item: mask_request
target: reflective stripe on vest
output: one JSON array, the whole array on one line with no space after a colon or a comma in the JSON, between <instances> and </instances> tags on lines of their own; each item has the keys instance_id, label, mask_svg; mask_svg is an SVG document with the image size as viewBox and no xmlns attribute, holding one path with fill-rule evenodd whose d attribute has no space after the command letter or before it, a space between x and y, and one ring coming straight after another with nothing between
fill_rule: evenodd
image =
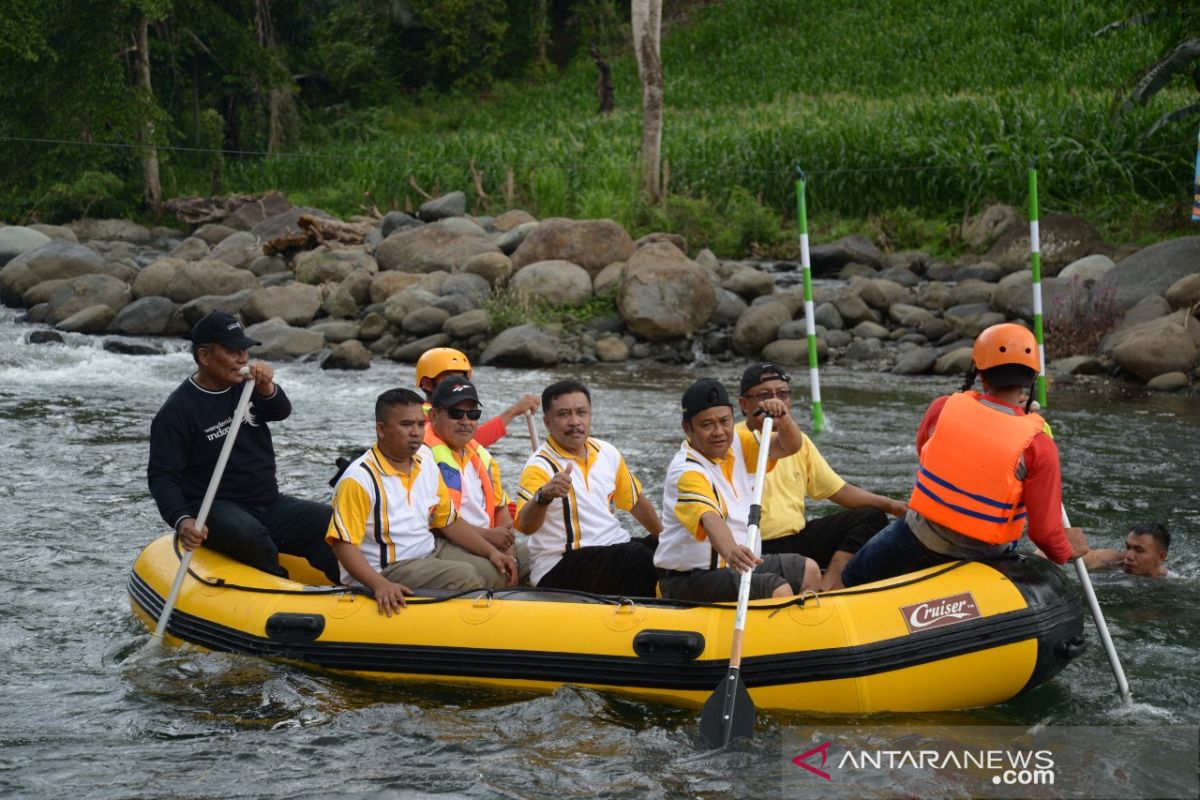
<instances>
[{"instance_id":1,"label":"reflective stripe on vest","mask_svg":"<svg viewBox=\"0 0 1200 800\"><path fill-rule=\"evenodd\" d=\"M430 447L448 490L456 511L460 510L462 505L463 473L457 457L450 447L437 437L431 429L427 429L425 440ZM472 439L466 446L465 450L481 481L489 526L494 527L496 523L496 494L490 470L492 458L489 452Z\"/></svg>"},{"instance_id":2,"label":"reflective stripe on vest","mask_svg":"<svg viewBox=\"0 0 1200 800\"><path fill-rule=\"evenodd\" d=\"M991 544L1003 544L1021 538L1027 512L1023 500L1023 453L1034 436L1042 432L1044 421L1037 415L1017 415L1010 409L982 400L978 391L952 395L943 407L935 428L920 453L920 463L909 507L929 520L963 535Z\"/></svg>"}]
</instances>

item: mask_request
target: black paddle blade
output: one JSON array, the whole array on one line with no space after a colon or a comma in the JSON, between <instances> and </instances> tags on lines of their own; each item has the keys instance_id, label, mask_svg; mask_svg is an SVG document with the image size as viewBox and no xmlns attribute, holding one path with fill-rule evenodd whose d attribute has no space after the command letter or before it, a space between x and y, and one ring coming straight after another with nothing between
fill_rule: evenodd
<instances>
[{"instance_id":1,"label":"black paddle blade","mask_svg":"<svg viewBox=\"0 0 1200 800\"><path fill-rule=\"evenodd\" d=\"M740 677L740 668L731 667L721 686L716 689L703 706L700 724L700 736L707 747L715 749L726 746L738 737L753 738L756 710L751 697Z\"/></svg>"}]
</instances>

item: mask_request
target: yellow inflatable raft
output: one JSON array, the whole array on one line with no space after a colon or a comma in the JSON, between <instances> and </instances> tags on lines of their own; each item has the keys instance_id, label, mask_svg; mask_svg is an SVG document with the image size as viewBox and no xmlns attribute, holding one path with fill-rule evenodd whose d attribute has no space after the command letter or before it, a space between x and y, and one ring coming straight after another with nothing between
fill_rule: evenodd
<instances>
[{"instance_id":1,"label":"yellow inflatable raft","mask_svg":"<svg viewBox=\"0 0 1200 800\"><path fill-rule=\"evenodd\" d=\"M203 548L195 552L167 631L168 638L210 649L286 659L375 679L464 683L549 691L567 683L668 703L701 706L727 673L735 604L692 604L650 599L626 599L534 589L410 598L408 607L391 619L380 615L372 598L330 586L313 586L269 575ZM947 710L995 704L1048 681L1084 649L1081 604L1061 570L1039 557L1018 557L994 562L959 562L855 589L793 599L751 602L746 627L741 674L757 708L838 713ZM128 585L132 609L152 629L180 562L172 536L153 541L136 560Z\"/></svg>"}]
</instances>

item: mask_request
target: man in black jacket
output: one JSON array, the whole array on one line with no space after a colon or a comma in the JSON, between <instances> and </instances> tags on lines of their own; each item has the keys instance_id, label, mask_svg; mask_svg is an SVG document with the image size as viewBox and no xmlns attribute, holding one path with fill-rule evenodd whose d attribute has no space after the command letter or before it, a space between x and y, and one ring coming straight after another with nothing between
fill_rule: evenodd
<instances>
[{"instance_id":1,"label":"man in black jacket","mask_svg":"<svg viewBox=\"0 0 1200 800\"><path fill-rule=\"evenodd\" d=\"M294 498L278 492L274 449L267 423L288 418L292 406L282 389L274 383L272 367L262 362L249 363L248 349L261 343L248 337L235 316L215 310L196 323L192 331L192 353L198 369L168 397L151 424L148 485L164 520L176 530L183 547L190 550L204 544L235 559L269 573L286 576L277 556L281 552L302 556L336 583L339 576L338 564L324 538L332 510L329 505ZM230 426L244 380L253 380L255 384L247 414L236 439L204 529L196 528L197 514ZM244 379L240 370L248 365L250 374Z\"/></svg>"}]
</instances>

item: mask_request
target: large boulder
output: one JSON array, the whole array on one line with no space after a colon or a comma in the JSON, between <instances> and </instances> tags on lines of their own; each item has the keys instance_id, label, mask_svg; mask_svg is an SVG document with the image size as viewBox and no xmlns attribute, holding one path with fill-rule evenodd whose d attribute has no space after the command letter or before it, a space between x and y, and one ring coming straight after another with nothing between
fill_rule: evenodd
<instances>
[{"instance_id":1,"label":"large boulder","mask_svg":"<svg viewBox=\"0 0 1200 800\"><path fill-rule=\"evenodd\" d=\"M133 300L129 285L111 276L100 274L90 274L71 278L57 288L49 297L46 321L52 324L61 322L81 310L102 304L112 309L113 315L109 321L123 308Z\"/></svg>"},{"instance_id":2,"label":"large boulder","mask_svg":"<svg viewBox=\"0 0 1200 800\"><path fill-rule=\"evenodd\" d=\"M1033 319L1033 302L1032 271L1022 270L1008 275L998 283L991 300L991 308L1011 318ZM1073 292L1084 293L1075 298L1081 303L1089 302L1087 289L1076 279L1074 281L1056 277L1043 279L1041 283L1042 299L1042 307L1046 316L1059 316L1068 313Z\"/></svg>"},{"instance_id":3,"label":"large boulder","mask_svg":"<svg viewBox=\"0 0 1200 800\"><path fill-rule=\"evenodd\" d=\"M997 290L997 285L978 279L969 279L955 284L950 290L950 302L946 307L976 303L983 303L990 304Z\"/></svg>"},{"instance_id":4,"label":"large boulder","mask_svg":"<svg viewBox=\"0 0 1200 800\"><path fill-rule=\"evenodd\" d=\"M338 344L321 363L322 369L353 370L367 370L370 366L370 353L360 341L353 339L349 339Z\"/></svg>"},{"instance_id":5,"label":"large boulder","mask_svg":"<svg viewBox=\"0 0 1200 800\"><path fill-rule=\"evenodd\" d=\"M494 286L505 283L512 273L512 264L510 258L502 252L490 252L480 254L469 259L462 265L461 272L480 276L488 281L490 285Z\"/></svg>"},{"instance_id":6,"label":"large boulder","mask_svg":"<svg viewBox=\"0 0 1200 800\"><path fill-rule=\"evenodd\" d=\"M1185 331L1191 338L1194 345L1200 348L1200 328L1195 319L1190 318L1186 308L1162 317L1148 320L1132 325L1122 327L1106 336L1100 343L1099 350L1102 355L1112 355L1115 359L1115 350L1134 336L1139 340L1149 340L1163 333L1164 329L1177 327Z\"/></svg>"},{"instance_id":7,"label":"large boulder","mask_svg":"<svg viewBox=\"0 0 1200 800\"><path fill-rule=\"evenodd\" d=\"M418 309L430 306L437 300L437 296L414 286L392 295L383 305L382 313L392 324L400 326L409 313Z\"/></svg>"},{"instance_id":8,"label":"large boulder","mask_svg":"<svg viewBox=\"0 0 1200 800\"><path fill-rule=\"evenodd\" d=\"M370 302L370 291L375 275L368 267L359 267L346 276L322 303L322 308L329 317L336 319L345 319L357 317L361 308Z\"/></svg>"},{"instance_id":9,"label":"large boulder","mask_svg":"<svg viewBox=\"0 0 1200 800\"><path fill-rule=\"evenodd\" d=\"M420 227L423 223L419 220L404 212L398 211L389 211L383 218L381 224L381 233L383 238L387 238L394 233L411 228Z\"/></svg>"},{"instance_id":10,"label":"large boulder","mask_svg":"<svg viewBox=\"0 0 1200 800\"><path fill-rule=\"evenodd\" d=\"M810 247L810 262L812 274L819 277L837 275L848 263L856 263L866 265L877 270L883 268L883 255L873 242L865 236L857 234L844 237L834 242Z\"/></svg>"},{"instance_id":11,"label":"large boulder","mask_svg":"<svg viewBox=\"0 0 1200 800\"><path fill-rule=\"evenodd\" d=\"M14 258L44 245L51 241L51 237L41 232L22 226L12 226L0 228L0 267L2 267Z\"/></svg>"},{"instance_id":12,"label":"large boulder","mask_svg":"<svg viewBox=\"0 0 1200 800\"><path fill-rule=\"evenodd\" d=\"M1165 295L1165 299L1173 309L1182 308L1195 308L1200 302L1200 272L1198 272L1181 278L1169 287Z\"/></svg>"},{"instance_id":13,"label":"large boulder","mask_svg":"<svg viewBox=\"0 0 1200 800\"><path fill-rule=\"evenodd\" d=\"M1167 373L1189 371L1196 364L1197 348L1192 336L1181 326L1172 323L1163 325L1134 329L1113 348L1112 357L1119 366L1146 381Z\"/></svg>"},{"instance_id":14,"label":"large boulder","mask_svg":"<svg viewBox=\"0 0 1200 800\"><path fill-rule=\"evenodd\" d=\"M750 300L760 296L772 294L775 290L775 284L773 276L758 269L750 267L744 267L737 270L722 282L722 288L731 291L745 299Z\"/></svg>"},{"instance_id":15,"label":"large boulder","mask_svg":"<svg viewBox=\"0 0 1200 800\"><path fill-rule=\"evenodd\" d=\"M1121 310L1129 309L1145 296L1154 294L1163 295L1174 283L1187 276L1200 272L1200 236L1192 236L1157 243L1128 256L1102 277L1097 284L1098 289L1113 292L1115 305Z\"/></svg>"},{"instance_id":16,"label":"large boulder","mask_svg":"<svg viewBox=\"0 0 1200 800\"><path fill-rule=\"evenodd\" d=\"M973 250L980 251L989 247L1004 234L1021 226L1023 221L1011 205L995 204L987 207L980 213L966 220L961 226L961 236L964 243Z\"/></svg>"},{"instance_id":17,"label":"large boulder","mask_svg":"<svg viewBox=\"0 0 1200 800\"><path fill-rule=\"evenodd\" d=\"M488 345L480 357L480 363L484 365L532 367L551 366L557 364L559 359L557 341L534 324L530 323L507 329L495 337Z\"/></svg>"},{"instance_id":18,"label":"large boulder","mask_svg":"<svg viewBox=\"0 0 1200 800\"><path fill-rule=\"evenodd\" d=\"M190 330L190 326L183 317L181 306L165 297L155 297L151 296L134 300L120 309L109 328L110 332L133 335L150 335L169 336L185 334Z\"/></svg>"},{"instance_id":19,"label":"large boulder","mask_svg":"<svg viewBox=\"0 0 1200 800\"><path fill-rule=\"evenodd\" d=\"M24 293L42 281L56 279L68 279L87 274L109 272L109 268L100 256L88 247L66 241L54 240L18 256L9 261L0 271L0 296L6 304L14 305L19 303Z\"/></svg>"},{"instance_id":20,"label":"large boulder","mask_svg":"<svg viewBox=\"0 0 1200 800\"><path fill-rule=\"evenodd\" d=\"M230 236L211 248L210 258L222 261L234 267L242 268L247 267L259 256L263 255L261 244L252 233L241 231Z\"/></svg>"},{"instance_id":21,"label":"large boulder","mask_svg":"<svg viewBox=\"0 0 1200 800\"><path fill-rule=\"evenodd\" d=\"M421 336L433 334L442 330L444 324L451 316L446 310L431 306L425 306L411 311L402 318L400 326L403 331L412 335Z\"/></svg>"},{"instance_id":22,"label":"large boulder","mask_svg":"<svg viewBox=\"0 0 1200 800\"><path fill-rule=\"evenodd\" d=\"M441 330L455 339L467 339L478 334L487 333L490 328L490 317L487 311L480 309L473 309L446 319Z\"/></svg>"},{"instance_id":23,"label":"large boulder","mask_svg":"<svg viewBox=\"0 0 1200 800\"><path fill-rule=\"evenodd\" d=\"M120 241L138 244L148 243L152 238L149 229L141 225L125 219L84 219L72 222L69 226L81 241L93 240Z\"/></svg>"},{"instance_id":24,"label":"large boulder","mask_svg":"<svg viewBox=\"0 0 1200 800\"><path fill-rule=\"evenodd\" d=\"M1086 256L1071 263L1060 272L1058 277L1065 279L1072 279L1077 278L1086 283L1094 283L1115 267L1114 261L1106 255L1098 254Z\"/></svg>"},{"instance_id":25,"label":"large boulder","mask_svg":"<svg viewBox=\"0 0 1200 800\"><path fill-rule=\"evenodd\" d=\"M60 321L55 326L57 330L87 334L96 334L103 333L114 319L115 313L110 306L103 304L97 304L79 310Z\"/></svg>"},{"instance_id":26,"label":"large boulder","mask_svg":"<svg viewBox=\"0 0 1200 800\"><path fill-rule=\"evenodd\" d=\"M883 311L898 303L911 304L915 301L915 294L912 290L893 281L881 278L875 278L866 280L856 285L858 293L864 302L870 307Z\"/></svg>"},{"instance_id":27,"label":"large boulder","mask_svg":"<svg viewBox=\"0 0 1200 800\"><path fill-rule=\"evenodd\" d=\"M236 268L216 259L182 263L161 259L144 270L135 281L135 296L140 297L155 294L168 297L178 303L186 303L196 298L208 295L229 295L245 289L256 289L262 287L258 278L248 271ZM160 290L159 279L164 276L157 274L147 275L147 271L159 269L166 275ZM154 278L154 292L147 291L142 279L148 280Z\"/></svg>"},{"instance_id":28,"label":"large boulder","mask_svg":"<svg viewBox=\"0 0 1200 800\"><path fill-rule=\"evenodd\" d=\"M792 319L787 306L781 303L769 302L758 305L752 305L742 313L734 327L732 342L735 352L747 355L758 355L766 345L777 338L777 332L782 325Z\"/></svg>"},{"instance_id":29,"label":"large boulder","mask_svg":"<svg viewBox=\"0 0 1200 800\"><path fill-rule=\"evenodd\" d=\"M321 209L310 207L294 207L258 220L249 228L249 232L260 242L265 243L282 236L300 234L302 230L299 225L300 216L307 216L328 219L336 219L332 215Z\"/></svg>"},{"instance_id":30,"label":"large boulder","mask_svg":"<svg viewBox=\"0 0 1200 800\"><path fill-rule=\"evenodd\" d=\"M897 324L909 328L915 328L933 319L934 315L929 311L921 307L903 303L896 303L889 307L888 314Z\"/></svg>"},{"instance_id":31,"label":"large boulder","mask_svg":"<svg viewBox=\"0 0 1200 800\"><path fill-rule=\"evenodd\" d=\"M843 322L852 325L867 321L878 323L881 318L879 313L869 307L858 292L846 290L840 293L833 303Z\"/></svg>"},{"instance_id":32,"label":"large boulder","mask_svg":"<svg viewBox=\"0 0 1200 800\"><path fill-rule=\"evenodd\" d=\"M242 308L242 313L247 323L259 323L275 318L280 318L288 325L303 326L312 321L321 307L322 297L320 288L305 284L294 283L288 286L266 287L253 292Z\"/></svg>"},{"instance_id":33,"label":"large boulder","mask_svg":"<svg viewBox=\"0 0 1200 800\"><path fill-rule=\"evenodd\" d=\"M315 330L290 327L283 319L275 318L246 327L246 333L249 337L261 341L262 345L253 349L253 357L267 359L284 357L293 358L310 354L323 349L325 345L324 333Z\"/></svg>"},{"instance_id":34,"label":"large boulder","mask_svg":"<svg viewBox=\"0 0 1200 800\"><path fill-rule=\"evenodd\" d=\"M74 243L78 243L78 236L67 226L36 223L26 226L30 229L46 235L50 240L61 240Z\"/></svg>"},{"instance_id":35,"label":"large boulder","mask_svg":"<svg viewBox=\"0 0 1200 800\"><path fill-rule=\"evenodd\" d=\"M581 306L593 297L592 276L583 268L568 261L552 260L529 264L517 272L510 280L509 287L517 296L541 301L553 306Z\"/></svg>"},{"instance_id":36,"label":"large boulder","mask_svg":"<svg viewBox=\"0 0 1200 800\"><path fill-rule=\"evenodd\" d=\"M1042 218L1039 223L1040 261L1044 276L1054 276L1065 266L1088 255L1111 252L1112 248L1105 243L1096 228L1084 219L1070 214L1053 214ZM1028 226L1020 226L1011 229L998 239L986 255L986 259L996 263L1007 270L1014 271L1028 268L1030 264L1030 232Z\"/></svg>"},{"instance_id":37,"label":"large boulder","mask_svg":"<svg viewBox=\"0 0 1200 800\"><path fill-rule=\"evenodd\" d=\"M762 360L787 366L797 366L808 365L808 345L806 339L782 339L767 344L762 351ZM826 362L828 355L828 343L823 339L817 338L816 343L818 362Z\"/></svg>"},{"instance_id":38,"label":"large boulder","mask_svg":"<svg viewBox=\"0 0 1200 800\"><path fill-rule=\"evenodd\" d=\"M636 336L653 341L666 341L689 337L709 319L716 307L716 295L705 271L672 245L660 242L650 244L636 250L626 262L617 296L617 306L628 329Z\"/></svg>"},{"instance_id":39,"label":"large boulder","mask_svg":"<svg viewBox=\"0 0 1200 800\"><path fill-rule=\"evenodd\" d=\"M439 294L443 296L458 295L468 298L475 304L483 303L491 296L492 292L491 284L484 277L471 273L463 272L446 277L439 290Z\"/></svg>"},{"instance_id":40,"label":"large boulder","mask_svg":"<svg viewBox=\"0 0 1200 800\"><path fill-rule=\"evenodd\" d=\"M427 350L450 345L452 340L447 333L437 333L394 348L387 353L388 358L407 363L415 363Z\"/></svg>"},{"instance_id":41,"label":"large boulder","mask_svg":"<svg viewBox=\"0 0 1200 800\"><path fill-rule=\"evenodd\" d=\"M210 256L211 252L209 244L199 237L191 236L180 241L167 255L169 257L185 261L201 260Z\"/></svg>"},{"instance_id":42,"label":"large boulder","mask_svg":"<svg viewBox=\"0 0 1200 800\"><path fill-rule=\"evenodd\" d=\"M395 270L417 273L427 273L439 270L449 272L460 271L471 258L486 253L502 253L479 228L479 233L463 233L461 228L453 225L461 220L451 218L417 228L402 230L383 240L376 249L375 257L381 270Z\"/></svg>"},{"instance_id":43,"label":"large boulder","mask_svg":"<svg viewBox=\"0 0 1200 800\"><path fill-rule=\"evenodd\" d=\"M735 324L740 316L748 307L746 301L732 292L719 287L715 289L716 299L716 306L710 318L711 323L720 326L725 326Z\"/></svg>"},{"instance_id":44,"label":"large boulder","mask_svg":"<svg viewBox=\"0 0 1200 800\"><path fill-rule=\"evenodd\" d=\"M372 275L378 272L377 262L370 256L358 250L315 250L299 255L295 261L295 279L299 282L314 285L330 282L339 283L357 269L363 269Z\"/></svg>"},{"instance_id":45,"label":"large boulder","mask_svg":"<svg viewBox=\"0 0 1200 800\"><path fill-rule=\"evenodd\" d=\"M192 236L200 239L210 246L214 246L236 232L234 228L218 223L207 223L194 230Z\"/></svg>"},{"instance_id":46,"label":"large boulder","mask_svg":"<svg viewBox=\"0 0 1200 800\"><path fill-rule=\"evenodd\" d=\"M892 373L902 375L919 375L929 373L936 365L938 358L936 352L930 347L919 347L901 355L897 360L891 371Z\"/></svg>"},{"instance_id":47,"label":"large boulder","mask_svg":"<svg viewBox=\"0 0 1200 800\"><path fill-rule=\"evenodd\" d=\"M258 287L251 289L244 289L229 295L205 295L184 303L181 307L182 316L189 328L212 311L219 310L235 315L240 315L242 307Z\"/></svg>"},{"instance_id":48,"label":"large boulder","mask_svg":"<svg viewBox=\"0 0 1200 800\"><path fill-rule=\"evenodd\" d=\"M494 230L500 232L507 232L527 223L537 223L537 219L532 215L526 211L519 209L512 209L502 213L496 217L493 223Z\"/></svg>"},{"instance_id":49,"label":"large boulder","mask_svg":"<svg viewBox=\"0 0 1200 800\"><path fill-rule=\"evenodd\" d=\"M618 261L626 261L634 254L634 241L623 227L611 219L584 220L578 221L562 218L552 218L541 222L527 236L512 256L513 270L518 272L527 265L550 260L564 260L583 267L593 277L608 264Z\"/></svg>"},{"instance_id":50,"label":"large boulder","mask_svg":"<svg viewBox=\"0 0 1200 800\"><path fill-rule=\"evenodd\" d=\"M268 192L256 200L250 201L241 205L225 218L224 225L235 230L250 231L265 220L282 214L292 209L291 203L285 196L278 192Z\"/></svg>"},{"instance_id":51,"label":"large boulder","mask_svg":"<svg viewBox=\"0 0 1200 800\"><path fill-rule=\"evenodd\" d=\"M392 296L411 287L418 285L422 280L424 276L420 274L397 271L383 271L375 275L372 279L369 292L370 303L382 303Z\"/></svg>"}]
</instances>

